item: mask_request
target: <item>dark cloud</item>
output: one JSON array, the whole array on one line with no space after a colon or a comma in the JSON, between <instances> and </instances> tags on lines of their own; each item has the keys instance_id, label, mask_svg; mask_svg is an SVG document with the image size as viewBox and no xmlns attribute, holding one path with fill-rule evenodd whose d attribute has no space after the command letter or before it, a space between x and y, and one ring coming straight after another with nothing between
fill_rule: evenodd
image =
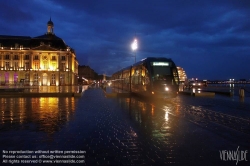
<instances>
[{"instance_id":1,"label":"dark cloud","mask_svg":"<svg viewBox=\"0 0 250 166\"><path fill-rule=\"evenodd\" d=\"M1 2L0 10L1 10L0 28L1 34L32 36L38 36L46 32L46 24L50 17L54 23L54 31L56 35L64 39L67 44L75 49L79 63L82 65L88 65L100 74L105 73L109 75L116 71L133 63L135 53L131 50L130 45L136 35L138 39L139 47L136 53L137 60L151 56L163 56L171 58L175 61L177 65L183 67L190 78L194 77L210 79L245 78L250 78L249 73L244 71L249 71L250 33L250 21L249 17L250 13L250 1L246 0L220 0L201 1L191 0L158 0L154 1L148 0L128 0L124 1L104 0L96 0L86 1L76 0L72 1L64 0L56 0L16 1L13 0Z\"/></svg>"}]
</instances>

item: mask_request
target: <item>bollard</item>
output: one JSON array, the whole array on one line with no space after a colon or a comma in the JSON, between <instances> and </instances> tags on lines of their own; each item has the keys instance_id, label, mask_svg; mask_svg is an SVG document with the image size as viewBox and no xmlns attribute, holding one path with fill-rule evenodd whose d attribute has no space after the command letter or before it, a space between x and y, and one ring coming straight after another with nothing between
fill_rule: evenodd
<instances>
[{"instance_id":1,"label":"bollard","mask_svg":"<svg viewBox=\"0 0 250 166\"><path fill-rule=\"evenodd\" d=\"M244 98L244 88L240 88L239 91L239 97Z\"/></svg>"}]
</instances>

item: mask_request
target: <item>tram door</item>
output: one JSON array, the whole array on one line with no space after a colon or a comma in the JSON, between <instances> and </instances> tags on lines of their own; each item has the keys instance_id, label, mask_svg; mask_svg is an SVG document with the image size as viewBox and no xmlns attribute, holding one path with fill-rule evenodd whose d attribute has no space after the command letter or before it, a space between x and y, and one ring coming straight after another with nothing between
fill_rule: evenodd
<instances>
[{"instance_id":1,"label":"tram door","mask_svg":"<svg viewBox=\"0 0 250 166\"><path fill-rule=\"evenodd\" d=\"M42 80L42 84L43 86L47 86L48 75L45 73L44 72Z\"/></svg>"}]
</instances>

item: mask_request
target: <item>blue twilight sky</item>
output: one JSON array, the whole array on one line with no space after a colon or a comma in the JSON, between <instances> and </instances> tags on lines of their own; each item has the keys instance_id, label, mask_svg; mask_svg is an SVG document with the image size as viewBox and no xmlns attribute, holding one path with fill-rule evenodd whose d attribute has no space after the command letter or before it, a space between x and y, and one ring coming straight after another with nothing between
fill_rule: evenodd
<instances>
[{"instance_id":1,"label":"blue twilight sky","mask_svg":"<svg viewBox=\"0 0 250 166\"><path fill-rule=\"evenodd\" d=\"M243 78L250 79L250 0L32 0L6 0L1 2L0 9L0 35L14 35L29 36L33 37L43 35L47 30L47 23L50 17L54 24L54 33L65 41L67 45L75 49L78 61L80 65L88 65L98 73L110 75L115 71L134 63L134 54L131 49L131 44L135 36L137 36L139 47L136 53L138 60L148 57L168 57L173 59L178 66L183 67L187 74L188 78L211 79L227 79L232 78L239 79Z\"/></svg>"}]
</instances>

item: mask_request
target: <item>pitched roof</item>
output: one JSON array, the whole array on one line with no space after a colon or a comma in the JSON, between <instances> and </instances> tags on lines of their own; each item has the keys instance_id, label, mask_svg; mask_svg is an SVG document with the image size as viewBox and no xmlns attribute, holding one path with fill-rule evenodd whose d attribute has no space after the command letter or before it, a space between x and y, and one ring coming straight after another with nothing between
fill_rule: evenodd
<instances>
[{"instance_id":1,"label":"pitched roof","mask_svg":"<svg viewBox=\"0 0 250 166\"><path fill-rule=\"evenodd\" d=\"M15 47L15 44L23 45L23 47L29 47L30 43L31 37L27 36L14 36L0 35L0 40L1 46L8 47Z\"/></svg>"},{"instance_id":2,"label":"pitched roof","mask_svg":"<svg viewBox=\"0 0 250 166\"><path fill-rule=\"evenodd\" d=\"M0 40L1 46L6 47L15 47L15 44L22 45L24 46L22 47L28 47L32 49L39 47L43 42L43 45L49 45L51 49L52 48L59 50L63 49L67 49L67 46L65 42L59 37L53 34L46 34L32 38L28 36L16 36L0 35Z\"/></svg>"}]
</instances>

